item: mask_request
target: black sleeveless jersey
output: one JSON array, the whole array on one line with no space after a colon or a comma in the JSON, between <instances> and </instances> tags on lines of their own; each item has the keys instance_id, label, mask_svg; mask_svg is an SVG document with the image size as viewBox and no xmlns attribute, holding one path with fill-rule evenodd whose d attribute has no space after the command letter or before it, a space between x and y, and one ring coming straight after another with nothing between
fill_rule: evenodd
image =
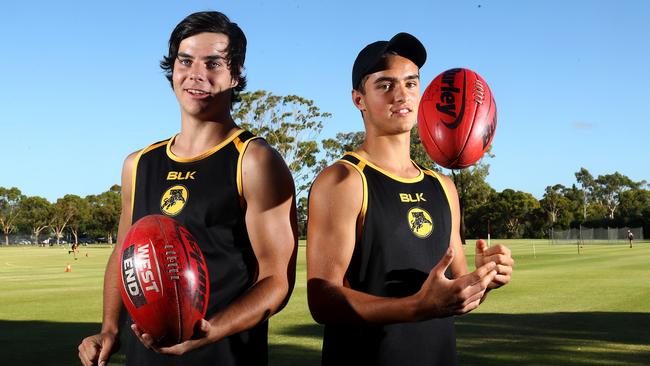
<instances>
[{"instance_id":1,"label":"black sleeveless jersey","mask_svg":"<svg viewBox=\"0 0 650 366\"><path fill-rule=\"evenodd\" d=\"M170 151L174 138L156 143L142 150L135 161L132 182L132 223L146 215L162 214L172 217L182 223L196 239L206 260L209 273L210 291L206 320L210 318L214 313L225 308L251 286L256 276L257 264L245 225L242 193L241 170L242 157L250 141L256 138L248 131L240 130L217 146L195 158L179 158ZM127 336L127 365L220 365L267 365L267 321L252 329L233 335L213 344L192 351L182 356L166 356L147 350L129 329L125 329Z\"/></svg>"},{"instance_id":2,"label":"black sleeveless jersey","mask_svg":"<svg viewBox=\"0 0 650 366\"><path fill-rule=\"evenodd\" d=\"M361 175L364 188L363 206L358 219L356 245L345 277L350 288L377 296L394 297L404 297L417 292L433 267L441 260L449 247L452 221L450 205L445 187L435 172L420 168L419 177L408 179L397 177L376 166L354 153L346 153L339 162L352 165ZM448 366L457 364L453 318L449 317L419 322L382 325L342 326L325 325L322 360L323 365L434 365Z\"/></svg>"}]
</instances>

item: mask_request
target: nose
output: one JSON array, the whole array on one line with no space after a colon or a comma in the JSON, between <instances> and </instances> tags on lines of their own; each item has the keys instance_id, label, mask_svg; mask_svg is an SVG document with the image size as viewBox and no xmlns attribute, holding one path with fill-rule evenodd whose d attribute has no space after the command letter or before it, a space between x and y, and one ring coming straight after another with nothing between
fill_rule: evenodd
<instances>
[{"instance_id":1,"label":"nose","mask_svg":"<svg viewBox=\"0 0 650 366\"><path fill-rule=\"evenodd\" d=\"M200 63L196 62L192 64L192 65L189 76L190 80L195 81L204 81L205 79L205 70Z\"/></svg>"},{"instance_id":2,"label":"nose","mask_svg":"<svg viewBox=\"0 0 650 366\"><path fill-rule=\"evenodd\" d=\"M399 84L395 87L394 92L394 98L396 102L404 102L408 99L409 95L408 90L406 86L402 84Z\"/></svg>"}]
</instances>

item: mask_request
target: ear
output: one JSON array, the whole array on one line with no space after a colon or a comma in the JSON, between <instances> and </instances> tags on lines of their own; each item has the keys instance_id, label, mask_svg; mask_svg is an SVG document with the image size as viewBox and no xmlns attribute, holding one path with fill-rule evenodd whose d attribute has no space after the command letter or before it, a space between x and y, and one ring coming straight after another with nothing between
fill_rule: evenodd
<instances>
[{"instance_id":1,"label":"ear","mask_svg":"<svg viewBox=\"0 0 650 366\"><path fill-rule=\"evenodd\" d=\"M354 89L352 91L352 99L353 103L360 111L364 111L366 110L365 101L364 95L362 94L358 91Z\"/></svg>"},{"instance_id":2,"label":"ear","mask_svg":"<svg viewBox=\"0 0 650 366\"><path fill-rule=\"evenodd\" d=\"M231 86L232 88L236 87L239 83L239 78L232 78L231 82Z\"/></svg>"}]
</instances>

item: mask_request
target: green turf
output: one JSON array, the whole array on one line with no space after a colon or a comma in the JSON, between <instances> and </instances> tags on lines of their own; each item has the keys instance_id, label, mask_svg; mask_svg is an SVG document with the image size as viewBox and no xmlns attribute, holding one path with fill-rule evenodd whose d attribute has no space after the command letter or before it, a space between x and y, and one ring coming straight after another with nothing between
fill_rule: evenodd
<instances>
[{"instance_id":1,"label":"green turf","mask_svg":"<svg viewBox=\"0 0 650 366\"><path fill-rule=\"evenodd\" d=\"M623 245L586 245L578 251L575 245L549 245L547 241L504 241L512 249L516 264L511 284L491 294L478 310L457 319L458 349L462 365L650 365L650 243L638 243L631 249ZM101 317L101 289L104 266L110 251L109 247L81 247L81 257L76 261L63 247L1 247L0 255L0 365L78 365L76 346L83 337L98 330ZM272 319L270 325L269 349L271 365L315 365L319 363L322 329L310 318L306 301L304 245L299 252L297 283L292 297L286 308ZM472 263L473 246L468 245L468 262ZM116 356L111 364L120 365L124 358ZM72 267L72 273L63 272L68 262Z\"/></svg>"}]
</instances>

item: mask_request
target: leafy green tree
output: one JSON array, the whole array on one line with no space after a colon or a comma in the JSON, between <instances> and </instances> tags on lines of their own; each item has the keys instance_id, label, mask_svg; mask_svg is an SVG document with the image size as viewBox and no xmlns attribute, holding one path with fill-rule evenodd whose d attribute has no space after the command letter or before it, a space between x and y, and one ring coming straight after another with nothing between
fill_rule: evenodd
<instances>
[{"instance_id":1,"label":"leafy green tree","mask_svg":"<svg viewBox=\"0 0 650 366\"><path fill-rule=\"evenodd\" d=\"M50 227L56 239L56 244L60 244L60 241L66 228L69 228L75 236L75 243L77 239L76 235L79 228L85 215L87 216L87 206L82 198L73 194L66 194L64 197L57 200L52 209L52 217L50 223Z\"/></svg>"},{"instance_id":2,"label":"leafy green tree","mask_svg":"<svg viewBox=\"0 0 650 366\"><path fill-rule=\"evenodd\" d=\"M529 193L508 189L505 190L495 195L494 200L488 205L488 209L494 213L494 230L498 237L513 238L521 238L527 232L531 230L530 224L531 218L535 211L540 208L539 201Z\"/></svg>"},{"instance_id":3,"label":"leafy green tree","mask_svg":"<svg viewBox=\"0 0 650 366\"><path fill-rule=\"evenodd\" d=\"M106 235L108 244L113 244L113 238L117 233L121 211L121 197L119 185L113 185L109 190L98 195L90 195L86 197L90 207L90 214L92 218L93 226L88 229Z\"/></svg>"},{"instance_id":4,"label":"leafy green tree","mask_svg":"<svg viewBox=\"0 0 650 366\"><path fill-rule=\"evenodd\" d=\"M50 220L52 215L52 205L46 198L35 196L22 198L20 205L20 213L18 222L18 226L22 228L26 232L30 232L35 244L40 242L39 237L42 231L49 227Z\"/></svg>"},{"instance_id":5,"label":"leafy green tree","mask_svg":"<svg viewBox=\"0 0 650 366\"><path fill-rule=\"evenodd\" d=\"M491 222L491 215L480 208L486 205L496 193L494 189L486 182L490 166L482 159L474 165L465 169L453 170L451 177L456 187L458 194L460 206L460 219L461 237L464 244L466 236L477 237L475 238L485 237L487 233L488 220Z\"/></svg>"},{"instance_id":6,"label":"leafy green tree","mask_svg":"<svg viewBox=\"0 0 650 366\"><path fill-rule=\"evenodd\" d=\"M583 194L582 196L583 200L582 211L583 221L587 221L587 211L589 202L592 200L594 194L595 188L595 181L593 177L589 171L585 168L581 167L579 171L575 173L576 181L582 186Z\"/></svg>"},{"instance_id":7,"label":"leafy green tree","mask_svg":"<svg viewBox=\"0 0 650 366\"><path fill-rule=\"evenodd\" d=\"M621 192L619 197L620 199L618 214L622 217L629 219L646 217L650 221L650 190L642 189L631 189L626 191Z\"/></svg>"},{"instance_id":8,"label":"leafy green tree","mask_svg":"<svg viewBox=\"0 0 650 366\"><path fill-rule=\"evenodd\" d=\"M600 175L594 182L595 184L595 195L599 201L607 210L607 217L610 219L614 219L615 212L620 202L620 195L626 190L639 188L641 184L633 181L629 178L617 172L613 174Z\"/></svg>"},{"instance_id":9,"label":"leafy green tree","mask_svg":"<svg viewBox=\"0 0 650 366\"><path fill-rule=\"evenodd\" d=\"M68 227L73 238L75 244L78 244L79 234L85 231L91 220L91 210L89 202L87 200L75 195L71 195L69 198L71 204L74 205L73 214L70 219L68 223Z\"/></svg>"},{"instance_id":10,"label":"leafy green tree","mask_svg":"<svg viewBox=\"0 0 650 366\"><path fill-rule=\"evenodd\" d=\"M326 158L323 162L326 166L339 159L345 152L357 150L364 141L365 139L365 132L361 131L356 132L341 132L336 134L335 138L325 139L321 142Z\"/></svg>"},{"instance_id":11,"label":"leafy green tree","mask_svg":"<svg viewBox=\"0 0 650 366\"><path fill-rule=\"evenodd\" d=\"M0 226L5 237L5 245L9 246L9 236L16 228L16 223L20 210L20 203L24 197L19 189L15 187L9 188L0 187Z\"/></svg>"},{"instance_id":12,"label":"leafy green tree","mask_svg":"<svg viewBox=\"0 0 650 366\"><path fill-rule=\"evenodd\" d=\"M242 127L263 138L281 154L293 175L298 197L310 185L314 174L319 168L317 155L320 151L316 140L323 127L323 121L331 117L330 113L320 111L313 101L296 95L278 96L263 90L239 94L242 100L235 107L233 118Z\"/></svg>"},{"instance_id":13,"label":"leafy green tree","mask_svg":"<svg viewBox=\"0 0 650 366\"><path fill-rule=\"evenodd\" d=\"M540 201L541 207L546 214L548 219L548 228L552 227L555 228L567 228L572 220L571 206L571 201L563 195L566 191L566 187L560 184L555 185L546 187L544 196Z\"/></svg>"},{"instance_id":14,"label":"leafy green tree","mask_svg":"<svg viewBox=\"0 0 650 366\"><path fill-rule=\"evenodd\" d=\"M575 226L582 222L584 222L586 213L583 210L585 200L584 198L585 194L584 190L579 188L576 184L571 184L573 186L564 188L561 194L568 200L570 213L572 220L569 226Z\"/></svg>"}]
</instances>

